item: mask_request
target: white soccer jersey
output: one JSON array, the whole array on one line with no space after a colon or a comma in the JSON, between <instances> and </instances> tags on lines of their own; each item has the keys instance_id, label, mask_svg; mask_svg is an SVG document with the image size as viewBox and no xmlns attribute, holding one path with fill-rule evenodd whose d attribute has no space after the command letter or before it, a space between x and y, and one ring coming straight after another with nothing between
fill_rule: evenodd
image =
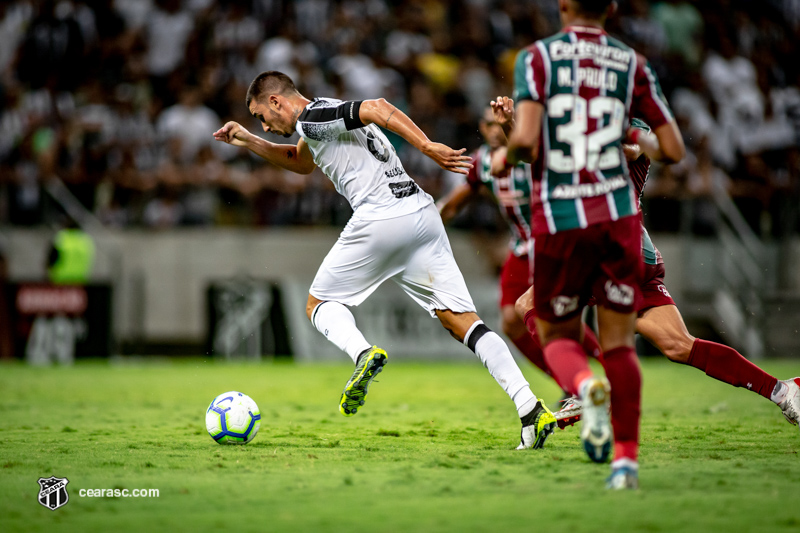
<instances>
[{"instance_id":1,"label":"white soccer jersey","mask_svg":"<svg viewBox=\"0 0 800 533\"><path fill-rule=\"evenodd\" d=\"M303 111L298 118L296 130L308 145L315 163L332 181L337 191L348 200L356 216L363 220L381 220L409 214L433 203L432 198L420 188L406 173L394 149L379 127L374 124L364 125L359 118L360 101L347 101L325 98L315 98Z\"/></svg>"}]
</instances>

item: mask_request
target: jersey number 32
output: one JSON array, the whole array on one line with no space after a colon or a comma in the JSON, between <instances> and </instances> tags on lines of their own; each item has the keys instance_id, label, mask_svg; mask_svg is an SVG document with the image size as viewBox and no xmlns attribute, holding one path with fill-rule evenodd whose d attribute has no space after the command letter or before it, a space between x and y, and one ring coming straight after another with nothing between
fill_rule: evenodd
<instances>
[{"instance_id":1,"label":"jersey number 32","mask_svg":"<svg viewBox=\"0 0 800 533\"><path fill-rule=\"evenodd\" d=\"M625 109L623 103L616 98L599 96L588 100L578 95L570 94L558 94L548 101L547 112L550 118L560 118L565 116L567 111L572 113L569 121L556 127L556 140L569 146L568 151L555 148L548 151L548 169L561 173L579 172L584 169L591 172L615 168L621 165L619 148L609 145L621 139ZM609 115L609 124L588 134L588 118L602 120L605 115Z\"/></svg>"}]
</instances>

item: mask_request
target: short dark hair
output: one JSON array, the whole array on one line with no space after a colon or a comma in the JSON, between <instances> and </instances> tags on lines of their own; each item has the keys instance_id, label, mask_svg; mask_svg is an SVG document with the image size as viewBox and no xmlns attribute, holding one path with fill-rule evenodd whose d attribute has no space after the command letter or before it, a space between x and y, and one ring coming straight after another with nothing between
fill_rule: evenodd
<instances>
[{"instance_id":1,"label":"short dark hair","mask_svg":"<svg viewBox=\"0 0 800 533\"><path fill-rule=\"evenodd\" d=\"M294 94L300 94L291 78L282 72L276 71L266 71L258 75L251 83L247 92L246 99L246 105L249 108L252 101L259 98L263 94L277 94L281 95Z\"/></svg>"},{"instance_id":2,"label":"short dark hair","mask_svg":"<svg viewBox=\"0 0 800 533\"><path fill-rule=\"evenodd\" d=\"M613 0L573 0L581 11L587 14L599 16L604 14Z\"/></svg>"}]
</instances>

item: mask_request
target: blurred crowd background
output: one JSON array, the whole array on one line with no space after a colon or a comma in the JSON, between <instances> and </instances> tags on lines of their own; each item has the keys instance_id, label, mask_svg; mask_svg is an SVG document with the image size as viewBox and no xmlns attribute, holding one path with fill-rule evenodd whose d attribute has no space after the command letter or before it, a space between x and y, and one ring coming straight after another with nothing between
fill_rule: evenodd
<instances>
[{"instance_id":1,"label":"blurred crowd background","mask_svg":"<svg viewBox=\"0 0 800 533\"><path fill-rule=\"evenodd\" d=\"M212 132L231 119L256 132L261 127L248 113L243 100L250 81L262 70L280 70L293 77L304 95L357 99L384 97L405 111L432 139L457 147L475 148L482 142L476 125L489 99L511 93L514 56L523 46L560 29L557 0L41 0L0 1L0 224L25 226L62 223L62 209L45 191L49 179L59 178L83 206L108 226L164 228L193 225L342 225L351 209L319 171L304 177L275 168L243 150L213 142ZM708 206L715 186L728 191L756 233L767 238L798 234L800 197L800 63L796 56L800 33L800 2L793 0L707 0L702 2L622 0L608 30L650 58L681 126L689 155L680 165L653 169L643 202L651 230L714 234L716 210ZM397 138L392 139L409 172L434 198L443 195L462 178L448 174ZM460 220L461 226L502 229L491 206L478 205ZM269 136L275 142L292 142Z\"/></svg>"}]
</instances>

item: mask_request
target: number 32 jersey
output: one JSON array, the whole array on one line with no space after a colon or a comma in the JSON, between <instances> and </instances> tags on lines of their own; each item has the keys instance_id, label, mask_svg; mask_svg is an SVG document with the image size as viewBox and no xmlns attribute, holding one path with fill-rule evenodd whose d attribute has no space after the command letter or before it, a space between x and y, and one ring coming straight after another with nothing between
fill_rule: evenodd
<instances>
[{"instance_id":1,"label":"number 32 jersey","mask_svg":"<svg viewBox=\"0 0 800 533\"><path fill-rule=\"evenodd\" d=\"M637 214L637 198L629 177L622 146L631 116L639 117L655 129L671 120L672 116L654 73L643 56L598 28L571 25L559 33L536 42L520 52L516 58L514 98L517 102L528 100L542 104L545 108L538 157L533 166L533 178L540 182L533 199L533 230L535 234L566 231Z\"/></svg>"},{"instance_id":2,"label":"number 32 jersey","mask_svg":"<svg viewBox=\"0 0 800 533\"><path fill-rule=\"evenodd\" d=\"M412 213L432 203L432 198L420 188L406 173L393 147L378 126L374 124L364 125L359 118L360 101L344 101L326 98L315 98L298 117L296 130L308 145L315 163L330 179L339 193L347 199L357 217L364 220L383 220Z\"/></svg>"}]
</instances>

